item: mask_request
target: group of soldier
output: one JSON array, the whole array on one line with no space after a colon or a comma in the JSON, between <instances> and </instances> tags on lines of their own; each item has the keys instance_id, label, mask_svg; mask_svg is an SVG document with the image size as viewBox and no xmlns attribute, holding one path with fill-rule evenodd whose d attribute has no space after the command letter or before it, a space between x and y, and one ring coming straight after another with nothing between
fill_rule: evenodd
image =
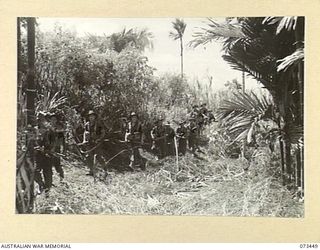
<instances>
[{"instance_id":1,"label":"group of soldier","mask_svg":"<svg viewBox=\"0 0 320 250\"><path fill-rule=\"evenodd\" d=\"M205 126L215 120L212 111L208 110L205 103L200 106L194 105L192 110L187 116L187 120L182 120L178 121L178 126L175 131L171 126L169 121L164 124L163 121L164 119L160 116L157 120L154 126L151 131L152 145L152 149L154 149L158 158L163 158L167 156L178 154L179 155L185 155L188 147L194 155L195 153L200 151L199 144L199 137L202 133Z\"/></svg>"},{"instance_id":2,"label":"group of soldier","mask_svg":"<svg viewBox=\"0 0 320 250\"><path fill-rule=\"evenodd\" d=\"M188 147L193 154L200 152L198 141L205 125L215 120L212 113L206 107L206 103L200 106L194 105L192 111L188 114L187 119L178 121L178 127L174 130L168 120L165 124L162 115L157 118L151 130L146 131L143 121L141 121L136 113L132 112L129 117L125 117L121 118L120 129L120 137L124 136L123 141L127 146L127 152L129 152L129 169L140 169L144 170L146 161L141 155L139 149L148 144L148 135L151 140L149 149L155 154L158 159L162 159L168 156L179 155L185 155ZM61 166L60 158L65 150L64 130L64 126L59 120L57 115L53 113L46 114L40 114L38 120L36 147L36 165L35 180L39 185L41 193L43 189L48 196L52 183L53 168L55 168L60 177L61 182L64 178L64 172ZM89 110L82 132L83 133L82 140L77 145L85 149L80 152L85 155L89 171L88 175L95 177L97 170L97 161L101 153L98 148L107 140L107 132L102 122L98 119L98 115L92 110Z\"/></svg>"}]
</instances>

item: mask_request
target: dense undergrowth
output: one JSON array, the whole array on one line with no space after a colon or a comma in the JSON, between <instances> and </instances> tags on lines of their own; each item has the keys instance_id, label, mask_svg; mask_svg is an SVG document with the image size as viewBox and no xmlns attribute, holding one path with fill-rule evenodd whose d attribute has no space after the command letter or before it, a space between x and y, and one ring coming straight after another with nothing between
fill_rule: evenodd
<instances>
[{"instance_id":1,"label":"dense undergrowth","mask_svg":"<svg viewBox=\"0 0 320 250\"><path fill-rule=\"evenodd\" d=\"M34 209L34 213L67 214L119 214L142 215L201 215L224 216L259 216L282 217L304 217L304 203L296 198L294 194L281 185L280 174L279 157L271 152L267 147L260 147L253 150L250 160L243 158L232 159L221 155L221 150L211 141L208 146L202 147L203 153L199 153L199 157L194 157L190 152L185 156L179 157L178 165L175 157L167 158L161 161L156 161L148 152L141 152L149 160L146 171L138 171L121 173L110 171L106 179L95 182L92 177L86 176L87 170L83 162L70 155L62 161L66 175L64 183L60 183L56 173L54 179L55 187L52 188L49 198L45 198L43 194L37 196Z\"/></svg>"}]
</instances>

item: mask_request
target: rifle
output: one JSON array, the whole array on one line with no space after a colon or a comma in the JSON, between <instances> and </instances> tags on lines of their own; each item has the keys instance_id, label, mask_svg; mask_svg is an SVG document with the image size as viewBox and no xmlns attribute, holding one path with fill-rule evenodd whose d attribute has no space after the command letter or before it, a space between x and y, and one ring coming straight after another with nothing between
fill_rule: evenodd
<instances>
[{"instance_id":1,"label":"rifle","mask_svg":"<svg viewBox=\"0 0 320 250\"><path fill-rule=\"evenodd\" d=\"M168 136L166 135L156 138L151 139L154 141L157 141L163 139L164 139Z\"/></svg>"},{"instance_id":2,"label":"rifle","mask_svg":"<svg viewBox=\"0 0 320 250\"><path fill-rule=\"evenodd\" d=\"M181 136L176 134L175 137L181 139L187 139L186 136Z\"/></svg>"},{"instance_id":3,"label":"rifle","mask_svg":"<svg viewBox=\"0 0 320 250\"><path fill-rule=\"evenodd\" d=\"M65 157L67 156L61 153L56 152L49 150L45 150L44 147L37 146L33 148L35 149L34 150L38 151L44 154L49 157Z\"/></svg>"}]
</instances>

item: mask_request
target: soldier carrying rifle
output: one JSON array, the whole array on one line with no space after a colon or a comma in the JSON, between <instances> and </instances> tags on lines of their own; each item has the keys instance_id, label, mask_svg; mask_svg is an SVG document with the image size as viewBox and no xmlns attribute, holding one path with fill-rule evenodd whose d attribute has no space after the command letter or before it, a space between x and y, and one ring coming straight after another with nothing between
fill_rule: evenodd
<instances>
[{"instance_id":1,"label":"soldier carrying rifle","mask_svg":"<svg viewBox=\"0 0 320 250\"><path fill-rule=\"evenodd\" d=\"M171 125L169 121L165 124L166 146L166 153L165 151L166 156L171 156L175 155L175 144L174 140L175 136L175 132L173 128L172 129Z\"/></svg>"},{"instance_id":2,"label":"soldier carrying rifle","mask_svg":"<svg viewBox=\"0 0 320 250\"><path fill-rule=\"evenodd\" d=\"M198 123L197 125L196 118L193 116L192 115L189 119L189 123L187 127L189 132L188 135L188 145L190 150L195 154L196 151L199 150L198 142L199 130Z\"/></svg>"},{"instance_id":3,"label":"soldier carrying rifle","mask_svg":"<svg viewBox=\"0 0 320 250\"><path fill-rule=\"evenodd\" d=\"M185 121L180 120L182 121L179 122L179 126L176 131L176 136L178 143L178 149L179 155L185 155L186 153L187 146L188 130L185 126Z\"/></svg>"},{"instance_id":4,"label":"soldier carrying rifle","mask_svg":"<svg viewBox=\"0 0 320 250\"><path fill-rule=\"evenodd\" d=\"M129 143L130 151L131 152L130 157L130 161L129 165L130 169L140 168L144 170L145 166L142 156L140 155L139 148L140 147L144 144L144 135L142 125L138 118L137 114L133 111L130 116L130 120L127 126L127 130L125 136L125 141Z\"/></svg>"},{"instance_id":5,"label":"soldier carrying rifle","mask_svg":"<svg viewBox=\"0 0 320 250\"><path fill-rule=\"evenodd\" d=\"M155 151L158 158L159 159L161 159L165 157L166 155L166 131L164 126L163 125L163 118L161 117L159 117L155 124L155 125L151 131L152 144L152 148L151 149Z\"/></svg>"},{"instance_id":6,"label":"soldier carrying rifle","mask_svg":"<svg viewBox=\"0 0 320 250\"><path fill-rule=\"evenodd\" d=\"M88 113L88 120L85 125L84 140L83 144L87 144L87 160L89 167L89 173L86 175L90 175L95 177L97 170L95 166L97 159L97 155L99 148L101 145L105 136L105 131L104 127L98 118L97 114L92 110L91 109Z\"/></svg>"},{"instance_id":7,"label":"soldier carrying rifle","mask_svg":"<svg viewBox=\"0 0 320 250\"><path fill-rule=\"evenodd\" d=\"M53 152L57 153L53 155L52 156L52 162L53 166L56 170L60 177L60 181L63 181L64 177L64 172L62 167L61 164L60 154L64 151L65 151L65 140L63 124L62 123L58 121L58 116L54 113L50 115L50 122L54 135L55 139L55 143L53 147Z\"/></svg>"},{"instance_id":8,"label":"soldier carrying rifle","mask_svg":"<svg viewBox=\"0 0 320 250\"><path fill-rule=\"evenodd\" d=\"M40 191L45 190L46 197L49 197L49 192L52 186L52 177L53 173L52 168L54 164L58 173L63 177L64 176L63 171L61 165L57 163L60 153L58 151L59 144L58 135L56 129L56 115L51 113L47 114L44 114L40 117L37 129L36 152L36 161L35 180L39 185ZM49 118L50 122L49 123L43 118ZM42 179L41 171L43 175Z\"/></svg>"}]
</instances>

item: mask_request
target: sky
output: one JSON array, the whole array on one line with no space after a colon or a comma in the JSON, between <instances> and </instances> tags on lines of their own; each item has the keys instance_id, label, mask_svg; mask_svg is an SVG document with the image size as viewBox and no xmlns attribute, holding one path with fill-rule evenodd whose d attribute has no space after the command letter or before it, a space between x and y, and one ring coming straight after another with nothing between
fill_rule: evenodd
<instances>
[{"instance_id":1,"label":"sky","mask_svg":"<svg viewBox=\"0 0 320 250\"><path fill-rule=\"evenodd\" d=\"M153 50L146 50L145 54L149 59L149 65L157 69L154 75L160 75L166 72L180 73L180 46L179 41L174 41L169 36L169 32L173 30L172 25L173 18L39 18L37 21L39 25L39 29L43 31L52 31L56 22L69 29L76 31L79 36L83 36L89 33L97 35L109 35L120 31L124 28L136 28L141 29L146 28L153 33ZM213 90L224 88L224 84L228 81L236 78L240 83L242 80L242 73L231 68L222 58L223 53L221 49L221 43L217 42L210 43L205 46L200 46L196 48L191 48L187 45L193 38L194 31L199 31L199 27L206 27L206 18L184 18L184 22L187 24L184 36L184 73L190 80L199 79L200 83L208 84L208 77L213 77ZM251 89L260 88L256 81L248 76L246 76L246 87ZM218 21L222 21L223 19L214 18Z\"/></svg>"}]
</instances>

